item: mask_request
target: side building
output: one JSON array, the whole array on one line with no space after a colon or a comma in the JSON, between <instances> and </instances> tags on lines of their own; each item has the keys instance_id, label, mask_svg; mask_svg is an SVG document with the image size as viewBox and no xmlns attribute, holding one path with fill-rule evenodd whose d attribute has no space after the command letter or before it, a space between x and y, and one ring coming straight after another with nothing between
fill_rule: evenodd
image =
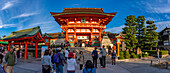
<instances>
[{"instance_id":1,"label":"side building","mask_svg":"<svg viewBox=\"0 0 170 73\"><path fill-rule=\"evenodd\" d=\"M166 27L166 28L162 30L159 34L159 39L158 46L160 47L164 47L162 48L166 49L170 51L170 28Z\"/></svg>"}]
</instances>

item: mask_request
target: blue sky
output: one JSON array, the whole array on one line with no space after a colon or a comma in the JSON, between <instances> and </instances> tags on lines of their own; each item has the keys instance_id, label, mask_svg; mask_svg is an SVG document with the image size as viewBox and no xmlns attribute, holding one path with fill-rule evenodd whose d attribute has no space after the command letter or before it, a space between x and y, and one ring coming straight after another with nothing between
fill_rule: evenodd
<instances>
[{"instance_id":1,"label":"blue sky","mask_svg":"<svg viewBox=\"0 0 170 73\"><path fill-rule=\"evenodd\" d=\"M41 29L43 33L47 32L48 33L54 33L59 32L61 31L60 27L57 22L55 22L53 17L50 17L50 12L62 12L63 8L82 8L80 7L87 8L103 8L104 12L109 13L113 12L117 12L117 14L107 26L106 31L109 31L113 33L117 33L121 32L124 25L126 16L131 15L135 15L136 17L141 15L145 16L146 20L151 20L155 21L155 23L158 29L157 30L158 32L165 28L165 27L169 27L170 29L170 0L0 0L0 36L7 35L8 35L13 31L15 31L33 27L40 26Z\"/></svg>"}]
</instances>

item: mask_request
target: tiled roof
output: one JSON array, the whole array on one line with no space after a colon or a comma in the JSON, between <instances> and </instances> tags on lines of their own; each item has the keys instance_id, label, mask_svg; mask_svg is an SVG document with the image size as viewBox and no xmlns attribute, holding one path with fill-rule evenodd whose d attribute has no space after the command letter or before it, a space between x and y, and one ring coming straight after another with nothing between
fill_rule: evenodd
<instances>
[{"instance_id":1,"label":"tiled roof","mask_svg":"<svg viewBox=\"0 0 170 73\"><path fill-rule=\"evenodd\" d=\"M101 8L64 8L63 12L61 13L66 13L79 12L89 12L100 13L104 13L103 9Z\"/></svg>"},{"instance_id":2,"label":"tiled roof","mask_svg":"<svg viewBox=\"0 0 170 73\"><path fill-rule=\"evenodd\" d=\"M39 31L42 36L41 31L41 30L39 26L36 27L27 29L11 32L12 33L8 36L1 39L3 40L14 39L20 38L29 37L36 35Z\"/></svg>"}]
</instances>

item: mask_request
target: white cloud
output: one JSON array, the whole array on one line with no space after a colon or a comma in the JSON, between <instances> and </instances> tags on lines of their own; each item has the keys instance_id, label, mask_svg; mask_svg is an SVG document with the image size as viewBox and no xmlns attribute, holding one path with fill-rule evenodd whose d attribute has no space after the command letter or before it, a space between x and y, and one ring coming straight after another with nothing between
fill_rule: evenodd
<instances>
[{"instance_id":1,"label":"white cloud","mask_svg":"<svg viewBox=\"0 0 170 73\"><path fill-rule=\"evenodd\" d=\"M108 31L112 33L119 33L123 30L121 29L125 27L125 25L122 25L122 26L110 28L105 30Z\"/></svg>"},{"instance_id":2,"label":"white cloud","mask_svg":"<svg viewBox=\"0 0 170 73\"><path fill-rule=\"evenodd\" d=\"M15 24L3 24L3 23L0 17L0 28L4 28L15 27Z\"/></svg>"},{"instance_id":3,"label":"white cloud","mask_svg":"<svg viewBox=\"0 0 170 73\"><path fill-rule=\"evenodd\" d=\"M33 23L27 26L30 27L34 27L42 25L49 25L47 24L52 23L52 21L48 21L44 22L41 22ZM50 27L51 27L51 26L50 25Z\"/></svg>"},{"instance_id":4,"label":"white cloud","mask_svg":"<svg viewBox=\"0 0 170 73\"><path fill-rule=\"evenodd\" d=\"M13 2L6 2L2 8L1 10L5 10L5 9L9 8L14 5Z\"/></svg>"},{"instance_id":5,"label":"white cloud","mask_svg":"<svg viewBox=\"0 0 170 73\"><path fill-rule=\"evenodd\" d=\"M15 24L2 24L4 25L0 25L0 28L4 28L15 27Z\"/></svg>"},{"instance_id":6,"label":"white cloud","mask_svg":"<svg viewBox=\"0 0 170 73\"><path fill-rule=\"evenodd\" d=\"M170 19L170 16L166 15L165 14L166 19Z\"/></svg>"},{"instance_id":7,"label":"white cloud","mask_svg":"<svg viewBox=\"0 0 170 73\"><path fill-rule=\"evenodd\" d=\"M163 30L164 28L169 27L170 29L170 21L164 21L160 22L153 23L156 24L157 30L155 31L159 32Z\"/></svg>"},{"instance_id":8,"label":"white cloud","mask_svg":"<svg viewBox=\"0 0 170 73\"><path fill-rule=\"evenodd\" d=\"M160 19L156 19L151 17L146 17L145 20L156 21Z\"/></svg>"},{"instance_id":9,"label":"white cloud","mask_svg":"<svg viewBox=\"0 0 170 73\"><path fill-rule=\"evenodd\" d=\"M72 4L72 6L79 6L81 4Z\"/></svg>"},{"instance_id":10,"label":"white cloud","mask_svg":"<svg viewBox=\"0 0 170 73\"><path fill-rule=\"evenodd\" d=\"M164 1L162 0L155 1L151 3L151 2L147 2L147 1L141 1L142 4L146 5L146 12L148 12L148 13L158 13L159 14L159 13L170 13L170 4L169 4L169 1L165 1L165 0ZM162 1L163 1L163 2Z\"/></svg>"},{"instance_id":11,"label":"white cloud","mask_svg":"<svg viewBox=\"0 0 170 73\"><path fill-rule=\"evenodd\" d=\"M32 16L37 14L39 13L25 13L18 15L11 18L12 19L19 18Z\"/></svg>"}]
</instances>

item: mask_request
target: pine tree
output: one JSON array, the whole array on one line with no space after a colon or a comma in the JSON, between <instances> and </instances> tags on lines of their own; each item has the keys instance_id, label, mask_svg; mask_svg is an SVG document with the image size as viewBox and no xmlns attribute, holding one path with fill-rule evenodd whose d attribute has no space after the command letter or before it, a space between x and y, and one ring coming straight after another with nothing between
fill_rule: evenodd
<instances>
[{"instance_id":1,"label":"pine tree","mask_svg":"<svg viewBox=\"0 0 170 73\"><path fill-rule=\"evenodd\" d=\"M137 34L136 35L138 39L138 42L137 47L142 48L144 48L145 42L146 29L145 26L145 20L144 16L138 16L137 20L136 31L137 29Z\"/></svg>"},{"instance_id":2,"label":"pine tree","mask_svg":"<svg viewBox=\"0 0 170 73\"><path fill-rule=\"evenodd\" d=\"M137 33L136 30L137 21L136 23L137 19L134 17L136 16L131 15L130 16L126 16L128 17L124 20L126 20L125 26L126 25L123 29L123 34L127 34L125 36L126 48L132 50L136 48L136 45L138 41L136 38L135 34Z\"/></svg>"},{"instance_id":3,"label":"pine tree","mask_svg":"<svg viewBox=\"0 0 170 73\"><path fill-rule=\"evenodd\" d=\"M146 35L146 40L145 45L146 43L146 48L150 49L148 48L150 48L151 51L152 49L152 47L157 47L158 43L157 39L158 41L158 33L155 31L157 28L154 23L154 21L146 21L147 25L148 23Z\"/></svg>"}]
</instances>

